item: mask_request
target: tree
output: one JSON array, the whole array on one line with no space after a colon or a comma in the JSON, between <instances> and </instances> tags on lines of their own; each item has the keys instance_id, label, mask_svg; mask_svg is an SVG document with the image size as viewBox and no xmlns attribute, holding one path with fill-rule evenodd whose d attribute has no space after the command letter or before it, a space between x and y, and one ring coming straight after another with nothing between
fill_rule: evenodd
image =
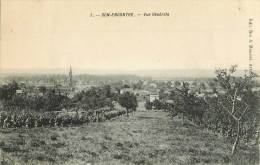
<instances>
[{"instance_id":1,"label":"tree","mask_svg":"<svg viewBox=\"0 0 260 165\"><path fill-rule=\"evenodd\" d=\"M26 88L26 84L24 83L20 83L19 86L19 88L25 89Z\"/></svg>"},{"instance_id":2,"label":"tree","mask_svg":"<svg viewBox=\"0 0 260 165\"><path fill-rule=\"evenodd\" d=\"M142 87L143 83L144 82L140 80L135 84L133 84L133 89L138 89L139 91Z\"/></svg>"},{"instance_id":3,"label":"tree","mask_svg":"<svg viewBox=\"0 0 260 165\"><path fill-rule=\"evenodd\" d=\"M127 84L124 84L122 88L129 88L131 87Z\"/></svg>"},{"instance_id":4,"label":"tree","mask_svg":"<svg viewBox=\"0 0 260 165\"><path fill-rule=\"evenodd\" d=\"M82 91L77 93L73 96L72 100L73 102L77 102L81 101L85 93L86 92Z\"/></svg>"},{"instance_id":5,"label":"tree","mask_svg":"<svg viewBox=\"0 0 260 165\"><path fill-rule=\"evenodd\" d=\"M247 122L254 119L254 118L259 116L259 105L257 93L253 92L252 90L254 82L253 79L259 76L253 73L248 76L244 74L244 77L235 77L234 74L236 71L237 65L233 65L229 70L225 69L220 69L216 70L216 76L215 81L222 89L226 93L222 94L218 94L218 103L222 111L223 111L228 115L235 121L237 129L235 138L232 149L232 154L236 153L239 142L241 135L241 127Z\"/></svg>"},{"instance_id":6,"label":"tree","mask_svg":"<svg viewBox=\"0 0 260 165\"><path fill-rule=\"evenodd\" d=\"M217 91L216 84L213 82L209 82L208 84L211 89L212 89L213 93L217 93Z\"/></svg>"},{"instance_id":7,"label":"tree","mask_svg":"<svg viewBox=\"0 0 260 165\"><path fill-rule=\"evenodd\" d=\"M88 107L88 109L92 109L93 110L98 108L99 104L99 102L97 96L95 95L87 94L90 92L87 92L82 99L80 103L81 104L83 105L83 103L85 107Z\"/></svg>"},{"instance_id":8,"label":"tree","mask_svg":"<svg viewBox=\"0 0 260 165\"><path fill-rule=\"evenodd\" d=\"M27 101L25 97L21 95L17 95L13 97L12 100L12 104L13 106L18 108L20 110L26 107L27 105Z\"/></svg>"},{"instance_id":9,"label":"tree","mask_svg":"<svg viewBox=\"0 0 260 165\"><path fill-rule=\"evenodd\" d=\"M136 96L132 93L128 92L123 93L122 95L120 95L119 99L119 103L121 106L126 108L127 112L127 117L130 115L128 115L130 110L133 111L135 111L138 105Z\"/></svg>"},{"instance_id":10,"label":"tree","mask_svg":"<svg viewBox=\"0 0 260 165\"><path fill-rule=\"evenodd\" d=\"M178 86L182 84L178 81L175 81L174 84L176 86Z\"/></svg>"},{"instance_id":11,"label":"tree","mask_svg":"<svg viewBox=\"0 0 260 165\"><path fill-rule=\"evenodd\" d=\"M13 82L7 85L3 85L0 89L0 100L11 100L16 92L17 89L19 89L18 84L15 82Z\"/></svg>"},{"instance_id":12,"label":"tree","mask_svg":"<svg viewBox=\"0 0 260 165\"><path fill-rule=\"evenodd\" d=\"M171 88L172 84L172 82L171 81L167 81L166 86L168 87L166 88Z\"/></svg>"},{"instance_id":13,"label":"tree","mask_svg":"<svg viewBox=\"0 0 260 165\"><path fill-rule=\"evenodd\" d=\"M29 99L27 99L29 105L31 109L33 109L37 111L44 109L45 103L44 97L33 97Z\"/></svg>"},{"instance_id":14,"label":"tree","mask_svg":"<svg viewBox=\"0 0 260 165\"><path fill-rule=\"evenodd\" d=\"M152 104L154 107L154 109L159 110L162 108L162 103L158 100L157 99L153 101Z\"/></svg>"},{"instance_id":15,"label":"tree","mask_svg":"<svg viewBox=\"0 0 260 165\"><path fill-rule=\"evenodd\" d=\"M164 88L166 85L166 83L164 82L158 82L157 85L160 89Z\"/></svg>"},{"instance_id":16,"label":"tree","mask_svg":"<svg viewBox=\"0 0 260 165\"><path fill-rule=\"evenodd\" d=\"M151 110L153 105L152 104L148 99L145 104L145 109L147 110Z\"/></svg>"},{"instance_id":17,"label":"tree","mask_svg":"<svg viewBox=\"0 0 260 165\"><path fill-rule=\"evenodd\" d=\"M164 93L166 91L164 89L160 89L159 94L160 95Z\"/></svg>"},{"instance_id":18,"label":"tree","mask_svg":"<svg viewBox=\"0 0 260 165\"><path fill-rule=\"evenodd\" d=\"M111 89L110 85L106 85L103 87L104 93L105 91L105 96L108 98L112 97L111 96Z\"/></svg>"},{"instance_id":19,"label":"tree","mask_svg":"<svg viewBox=\"0 0 260 165\"><path fill-rule=\"evenodd\" d=\"M118 91L114 92L111 94L111 100L114 101L118 101L119 95L120 94L116 92Z\"/></svg>"},{"instance_id":20,"label":"tree","mask_svg":"<svg viewBox=\"0 0 260 165\"><path fill-rule=\"evenodd\" d=\"M19 89L17 82L13 81L15 82L13 82L7 86L9 86L10 97L12 98L14 94L15 94L17 89Z\"/></svg>"},{"instance_id":21,"label":"tree","mask_svg":"<svg viewBox=\"0 0 260 165\"><path fill-rule=\"evenodd\" d=\"M204 82L202 82L201 81L200 86L204 91L206 88L206 86Z\"/></svg>"},{"instance_id":22,"label":"tree","mask_svg":"<svg viewBox=\"0 0 260 165\"><path fill-rule=\"evenodd\" d=\"M7 85L2 85L4 86L0 87L0 100L10 100L9 89Z\"/></svg>"},{"instance_id":23,"label":"tree","mask_svg":"<svg viewBox=\"0 0 260 165\"><path fill-rule=\"evenodd\" d=\"M215 83L211 81L211 82L208 83L208 84L211 88L215 87Z\"/></svg>"},{"instance_id":24,"label":"tree","mask_svg":"<svg viewBox=\"0 0 260 165\"><path fill-rule=\"evenodd\" d=\"M61 105L67 112L68 114L68 110L74 107L74 105L71 99L70 98L66 98L62 100Z\"/></svg>"},{"instance_id":25,"label":"tree","mask_svg":"<svg viewBox=\"0 0 260 165\"><path fill-rule=\"evenodd\" d=\"M196 87L197 86L197 82L196 79L193 83L192 81L192 85Z\"/></svg>"},{"instance_id":26,"label":"tree","mask_svg":"<svg viewBox=\"0 0 260 165\"><path fill-rule=\"evenodd\" d=\"M115 87L115 92L116 90L117 94L120 94L120 89L121 91L120 87Z\"/></svg>"},{"instance_id":27,"label":"tree","mask_svg":"<svg viewBox=\"0 0 260 165\"><path fill-rule=\"evenodd\" d=\"M183 82L187 88L188 87L189 87L190 84L187 82Z\"/></svg>"},{"instance_id":28,"label":"tree","mask_svg":"<svg viewBox=\"0 0 260 165\"><path fill-rule=\"evenodd\" d=\"M61 102L60 97L53 92L49 92L44 96L45 106L44 104L44 109L51 112L51 111L60 110L61 107L59 106L61 105L60 102Z\"/></svg>"},{"instance_id":29,"label":"tree","mask_svg":"<svg viewBox=\"0 0 260 165\"><path fill-rule=\"evenodd\" d=\"M137 89L141 89L143 85L143 81L139 80L137 84Z\"/></svg>"},{"instance_id":30,"label":"tree","mask_svg":"<svg viewBox=\"0 0 260 165\"><path fill-rule=\"evenodd\" d=\"M180 113L182 114L182 125L184 125L184 116L187 117L189 117L195 114L201 115L201 113L198 113L198 109L195 107L198 107L199 102L197 97L194 95L189 93L190 90L188 86L187 87L187 83L183 82L182 86L179 90L179 88L176 88L176 91L172 91L170 96L173 101L173 103L171 106L167 106L169 107L170 115L172 118L176 116Z\"/></svg>"},{"instance_id":31,"label":"tree","mask_svg":"<svg viewBox=\"0 0 260 165\"><path fill-rule=\"evenodd\" d=\"M44 94L45 94L47 89L46 90L46 86L41 86L37 88L39 89L39 91L43 93Z\"/></svg>"}]
</instances>

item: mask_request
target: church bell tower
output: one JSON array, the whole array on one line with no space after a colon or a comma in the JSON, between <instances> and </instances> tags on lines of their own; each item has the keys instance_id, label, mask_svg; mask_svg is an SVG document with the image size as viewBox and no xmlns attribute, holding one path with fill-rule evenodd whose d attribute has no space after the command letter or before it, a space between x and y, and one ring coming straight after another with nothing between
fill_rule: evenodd
<instances>
[{"instance_id":1,"label":"church bell tower","mask_svg":"<svg viewBox=\"0 0 260 165\"><path fill-rule=\"evenodd\" d=\"M69 79L69 86L73 86L72 73L72 69L70 65Z\"/></svg>"}]
</instances>

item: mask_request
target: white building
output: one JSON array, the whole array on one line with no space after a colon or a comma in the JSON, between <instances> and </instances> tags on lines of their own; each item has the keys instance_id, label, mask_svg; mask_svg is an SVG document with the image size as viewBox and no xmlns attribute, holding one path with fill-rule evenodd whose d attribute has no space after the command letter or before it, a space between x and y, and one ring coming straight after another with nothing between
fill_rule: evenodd
<instances>
[{"instance_id":1,"label":"white building","mask_svg":"<svg viewBox=\"0 0 260 165\"><path fill-rule=\"evenodd\" d=\"M150 94L150 102L152 102L156 100L159 100L159 94Z\"/></svg>"},{"instance_id":2,"label":"white building","mask_svg":"<svg viewBox=\"0 0 260 165\"><path fill-rule=\"evenodd\" d=\"M122 94L126 92L133 93L133 89L131 88L124 88L120 90L120 94Z\"/></svg>"}]
</instances>

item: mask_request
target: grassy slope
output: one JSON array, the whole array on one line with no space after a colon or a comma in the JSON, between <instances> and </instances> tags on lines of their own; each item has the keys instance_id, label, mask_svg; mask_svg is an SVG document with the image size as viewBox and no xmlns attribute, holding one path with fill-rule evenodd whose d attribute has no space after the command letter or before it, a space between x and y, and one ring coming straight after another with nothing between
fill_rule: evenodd
<instances>
[{"instance_id":1,"label":"grassy slope","mask_svg":"<svg viewBox=\"0 0 260 165\"><path fill-rule=\"evenodd\" d=\"M124 116L108 121L100 123L93 123L90 125L83 125L78 127L60 128L36 128L29 130L7 129L9 130L0 129L0 148L2 148L2 155L0 152L0 159L2 162L28 164L84 164L88 163L93 164L192 164L196 163L201 164L224 164L228 163L241 164L258 164L258 147L251 148L241 145L240 150L235 157L230 157L231 147L230 142L213 134L197 129L193 124L187 124L182 126L179 119L170 120L165 112L158 112L138 111L135 115L128 118Z\"/></svg>"}]
</instances>

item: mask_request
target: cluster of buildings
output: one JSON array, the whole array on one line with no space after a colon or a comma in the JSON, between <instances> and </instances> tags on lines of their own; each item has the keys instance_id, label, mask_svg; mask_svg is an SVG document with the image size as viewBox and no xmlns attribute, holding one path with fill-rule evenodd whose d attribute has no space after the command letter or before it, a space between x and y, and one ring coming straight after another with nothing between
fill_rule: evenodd
<instances>
[{"instance_id":1,"label":"cluster of buildings","mask_svg":"<svg viewBox=\"0 0 260 165\"><path fill-rule=\"evenodd\" d=\"M145 85L144 84L144 89L139 90L135 90L132 88L127 88L121 89L120 93L129 92L134 93L137 97L138 101L144 101L148 100L151 102L155 101L156 100L166 100L164 101L170 100L170 98L171 92L176 90L176 88L181 88L182 85L175 85L174 82L171 82L171 85L161 87L163 86L157 85L163 80L158 80L160 81L153 82L149 84ZM197 96L205 99L207 97L215 97L215 95L211 87L210 87L205 83L203 88L201 85L193 85L196 83L193 83L194 81L185 81L186 83L188 82L189 86L189 91L190 95L191 93ZM220 87L217 87L218 92L222 93L223 92ZM167 80L163 83L169 82L169 80Z\"/></svg>"},{"instance_id":2,"label":"cluster of buildings","mask_svg":"<svg viewBox=\"0 0 260 165\"><path fill-rule=\"evenodd\" d=\"M160 79L156 80L151 81L145 80L141 82L141 87L135 88L133 84L139 83L137 79L136 82L123 82L127 87L123 88L118 91L118 87L112 87L110 92L114 92L122 94L126 92L134 93L136 96L138 101L141 102L149 100L151 102L162 99L166 101L170 99L171 91L173 91L177 88L181 88L181 83L177 81L173 81L169 79ZM75 88L77 80L73 80L72 69L71 66L67 77L64 76L63 78L64 83L50 83L37 83L32 86L25 87L18 90L16 90L16 94L22 95L23 94L29 96L43 96L47 92L54 92L54 93L72 98L76 93L78 91L90 89L91 87L100 86L99 84L94 83L89 84L85 84L77 83L77 88ZM199 84L195 81L187 80L189 81L184 81L189 84L190 93L194 94L198 97L204 98L209 97L214 97L215 95L212 89L208 84L201 81L203 85ZM113 84L116 80L107 79L102 83L109 84ZM216 86L216 89L219 93L224 92L220 87ZM259 87L255 90L260 91ZM110 83L105 81L111 81Z\"/></svg>"},{"instance_id":3,"label":"cluster of buildings","mask_svg":"<svg viewBox=\"0 0 260 165\"><path fill-rule=\"evenodd\" d=\"M75 91L75 86L73 82L72 70L71 66L70 69L67 83L66 85L54 84L53 85L49 84L44 85L40 84L39 84L35 87L32 89L22 89L16 90L16 94L25 94L28 96L42 96L47 92L53 92L60 95L67 96L72 98L76 92Z\"/></svg>"}]
</instances>

